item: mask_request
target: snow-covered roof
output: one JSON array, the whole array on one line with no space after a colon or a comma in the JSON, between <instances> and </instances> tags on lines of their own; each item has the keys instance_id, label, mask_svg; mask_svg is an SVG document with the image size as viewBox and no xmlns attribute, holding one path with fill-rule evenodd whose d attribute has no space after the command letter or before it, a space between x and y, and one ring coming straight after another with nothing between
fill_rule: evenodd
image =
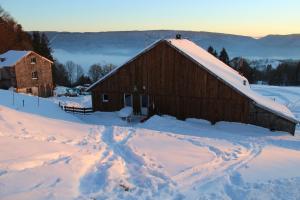
<instances>
[{"instance_id":1,"label":"snow-covered roof","mask_svg":"<svg viewBox=\"0 0 300 200\"><path fill-rule=\"evenodd\" d=\"M262 96L255 92L251 89L247 79L239 74L238 72L234 70L212 55L205 50L194 43L186 39L169 39L168 42L184 54L191 58L209 71L214 74L220 79L226 83L251 99L255 102L257 106L267 110L287 119L291 120L295 122L299 122L294 115L287 107L268 98Z\"/></svg>"},{"instance_id":2,"label":"snow-covered roof","mask_svg":"<svg viewBox=\"0 0 300 200\"><path fill-rule=\"evenodd\" d=\"M217 78L236 90L240 93L246 96L255 102L257 106L269 111L293 122L298 122L298 121L291 111L285 106L265 97L258 94L251 89L247 79L215 57L209 53L205 50L194 43L186 39L168 39L164 41L166 41L180 52L191 59L202 67L203 67L212 74L216 76ZM147 51L155 46L159 42L155 42L157 43L151 45L136 56L132 59L127 62L114 70L99 80L88 88L88 90L92 89L95 86L117 71L118 69L122 67L142 53Z\"/></svg>"},{"instance_id":3,"label":"snow-covered roof","mask_svg":"<svg viewBox=\"0 0 300 200\"><path fill-rule=\"evenodd\" d=\"M33 52L31 51L22 51L14 50L10 50L3 54L0 54L0 68L3 67L9 67L14 65L20 60L24 57ZM52 63L52 61L48 60L49 59L42 57L45 59Z\"/></svg>"},{"instance_id":4,"label":"snow-covered roof","mask_svg":"<svg viewBox=\"0 0 300 200\"><path fill-rule=\"evenodd\" d=\"M12 66L22 58L31 52L29 51L22 51L10 50L5 53L0 55L0 67L7 67Z\"/></svg>"}]
</instances>

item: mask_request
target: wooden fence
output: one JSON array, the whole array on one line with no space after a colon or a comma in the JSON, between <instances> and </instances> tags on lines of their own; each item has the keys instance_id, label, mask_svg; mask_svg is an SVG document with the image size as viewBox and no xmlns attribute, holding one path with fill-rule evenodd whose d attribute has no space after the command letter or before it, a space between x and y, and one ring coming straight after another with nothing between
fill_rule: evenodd
<instances>
[{"instance_id":1,"label":"wooden fence","mask_svg":"<svg viewBox=\"0 0 300 200\"><path fill-rule=\"evenodd\" d=\"M84 114L92 113L94 112L93 108L86 108L76 107L66 106L62 104L59 101L59 107L63 110L67 112L77 113Z\"/></svg>"}]
</instances>

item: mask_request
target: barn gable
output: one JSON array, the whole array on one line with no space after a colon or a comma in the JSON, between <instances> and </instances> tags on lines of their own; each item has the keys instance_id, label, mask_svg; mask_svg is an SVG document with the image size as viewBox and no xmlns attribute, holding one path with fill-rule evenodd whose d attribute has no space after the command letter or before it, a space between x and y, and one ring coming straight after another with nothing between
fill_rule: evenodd
<instances>
[{"instance_id":1,"label":"barn gable","mask_svg":"<svg viewBox=\"0 0 300 200\"><path fill-rule=\"evenodd\" d=\"M254 92L250 87L247 79L231 68L210 54L205 50L188 40L184 39L169 39L167 40L162 40L158 41L151 45L136 56L128 61L123 65L117 68L95 83L87 90L91 90L97 85L113 74L125 65L131 62L152 49L156 46L161 42L166 42L174 48L195 62L200 66L204 68L219 79L240 93L244 95L254 101L257 106L267 110L286 119L290 120L298 124L298 121L288 108L285 106L276 102L266 98Z\"/></svg>"},{"instance_id":2,"label":"barn gable","mask_svg":"<svg viewBox=\"0 0 300 200\"><path fill-rule=\"evenodd\" d=\"M93 103L94 110L109 111L115 111L121 109L124 105L124 95L128 93L134 95L132 96L134 110L139 114L141 101L139 99L143 95L147 95L152 111L154 108L154 113L169 114L181 119L193 117L206 119L213 122L222 121L230 121L254 124L276 130L281 130L289 132L293 134L297 120L289 110L284 106L263 97L252 91L246 78L242 76L234 70L217 59L190 41L189 40L161 40L155 43L145 50L92 85L89 89L92 93ZM110 98L104 102L100 97L101 94L106 94Z\"/></svg>"},{"instance_id":3,"label":"barn gable","mask_svg":"<svg viewBox=\"0 0 300 200\"><path fill-rule=\"evenodd\" d=\"M5 52L7 53L0 54L0 68L3 67L10 67L15 65L16 64L22 59L27 56L31 54L34 54L41 57L43 59L51 63L53 63L53 62L46 58L32 51L25 51L11 50L9 51Z\"/></svg>"}]
</instances>

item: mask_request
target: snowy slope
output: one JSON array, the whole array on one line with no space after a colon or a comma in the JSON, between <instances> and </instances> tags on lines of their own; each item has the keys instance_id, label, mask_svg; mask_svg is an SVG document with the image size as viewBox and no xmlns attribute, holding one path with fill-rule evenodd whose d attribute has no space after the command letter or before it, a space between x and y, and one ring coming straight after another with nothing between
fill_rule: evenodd
<instances>
[{"instance_id":1,"label":"snowy slope","mask_svg":"<svg viewBox=\"0 0 300 200\"><path fill-rule=\"evenodd\" d=\"M99 112L89 115L74 115L66 113L59 109L57 105L57 99L40 99L39 108L35 97L19 94L15 95L15 105L12 104L12 92L0 90L0 199L85 199L223 199L300 199L300 193L300 129L296 130L296 136L281 132L271 132L266 129L250 125L236 123L220 122L213 126L205 120L191 119L180 121L168 116L154 116L143 124L135 122L129 124L119 119L116 113L105 113ZM299 119L298 111L300 111L298 104L300 88L257 86L250 86L257 91L287 105ZM75 102L86 104L86 99L82 98ZM25 99L25 107L20 103Z\"/></svg>"}]
</instances>

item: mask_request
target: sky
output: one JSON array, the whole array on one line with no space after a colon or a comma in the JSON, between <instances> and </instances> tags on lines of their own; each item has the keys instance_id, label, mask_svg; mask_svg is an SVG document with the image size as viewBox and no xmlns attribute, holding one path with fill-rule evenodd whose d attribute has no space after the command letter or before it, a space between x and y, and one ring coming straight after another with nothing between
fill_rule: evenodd
<instances>
[{"instance_id":1,"label":"sky","mask_svg":"<svg viewBox=\"0 0 300 200\"><path fill-rule=\"evenodd\" d=\"M270 34L289 34L300 33L300 0L197 0L0 0L0 5L7 11L22 25L25 30L30 31L36 30L41 31L59 31L82 32L115 31L140 30L180 30L203 31L226 33L258 37Z\"/></svg>"}]
</instances>

